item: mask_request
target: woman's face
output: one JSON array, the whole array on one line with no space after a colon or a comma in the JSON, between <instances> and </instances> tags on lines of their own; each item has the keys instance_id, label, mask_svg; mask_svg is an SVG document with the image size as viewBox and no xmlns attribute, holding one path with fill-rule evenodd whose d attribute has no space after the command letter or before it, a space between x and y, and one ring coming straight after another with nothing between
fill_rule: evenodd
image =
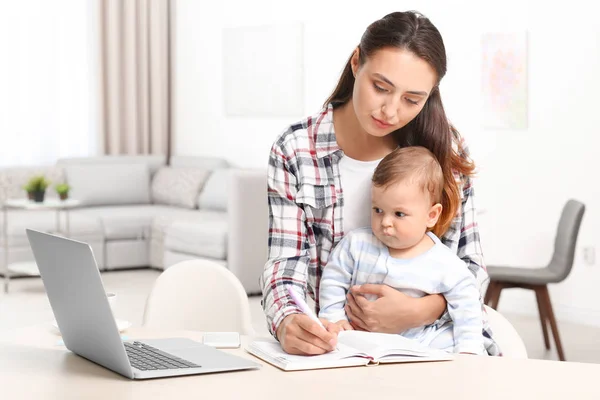
<instances>
[{"instance_id":1,"label":"woman's face","mask_svg":"<svg viewBox=\"0 0 600 400\"><path fill-rule=\"evenodd\" d=\"M422 109L437 80L437 76L434 69L425 61L407 50L391 47L378 50L374 54L367 58L363 65L359 65L359 54L357 49L352 58L351 64L355 79L352 102L357 117L363 129L370 135L382 137L408 124Z\"/></svg>"}]
</instances>

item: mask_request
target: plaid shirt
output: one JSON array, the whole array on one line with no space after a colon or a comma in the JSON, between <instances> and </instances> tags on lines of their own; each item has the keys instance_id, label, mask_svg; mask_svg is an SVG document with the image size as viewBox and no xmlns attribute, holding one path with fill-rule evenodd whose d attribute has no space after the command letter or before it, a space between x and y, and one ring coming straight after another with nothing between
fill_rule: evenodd
<instances>
[{"instance_id":1,"label":"plaid shirt","mask_svg":"<svg viewBox=\"0 0 600 400\"><path fill-rule=\"evenodd\" d=\"M329 105L318 113L291 126L277 138L271 149L268 171L268 192L270 225L269 232L269 256L261 281L263 289L263 305L270 331L274 335L282 319L292 313L302 313L286 292L283 285L292 284L300 291L314 300L319 312L319 288L322 271L326 265L331 251L344 236L342 214L344 205L339 166L343 153L336 141L333 122L333 107ZM481 294L485 293L489 280L483 261L473 199L473 190L470 178L455 174L461 187L462 213L455 218L451 226L442 238L442 242L457 254L476 278ZM483 333L487 352L492 355L500 355L499 348L492 338L486 317ZM435 323L441 325L450 320L448 311Z\"/></svg>"}]
</instances>

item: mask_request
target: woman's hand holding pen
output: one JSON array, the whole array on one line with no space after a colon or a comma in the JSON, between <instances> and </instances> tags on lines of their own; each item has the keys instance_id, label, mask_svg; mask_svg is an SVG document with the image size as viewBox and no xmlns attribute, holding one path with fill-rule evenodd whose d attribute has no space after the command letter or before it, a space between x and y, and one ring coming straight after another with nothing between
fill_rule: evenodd
<instances>
[{"instance_id":1,"label":"woman's hand holding pen","mask_svg":"<svg viewBox=\"0 0 600 400\"><path fill-rule=\"evenodd\" d=\"M318 323L305 314L298 313L289 315L283 319L278 328L276 333L283 350L290 354L307 355L317 355L326 353L335 349L337 344L337 336L341 329L339 326L323 319L320 319L325 329Z\"/></svg>"}]
</instances>

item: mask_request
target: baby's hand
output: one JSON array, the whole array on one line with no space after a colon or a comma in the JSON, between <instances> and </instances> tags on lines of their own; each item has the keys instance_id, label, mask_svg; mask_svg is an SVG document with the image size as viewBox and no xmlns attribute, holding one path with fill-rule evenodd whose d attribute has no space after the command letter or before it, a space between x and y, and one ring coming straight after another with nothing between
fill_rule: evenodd
<instances>
[{"instance_id":1,"label":"baby's hand","mask_svg":"<svg viewBox=\"0 0 600 400\"><path fill-rule=\"evenodd\" d=\"M341 328L342 331L347 330L354 330L354 329L350 323L346 320L341 320L334 323L337 325Z\"/></svg>"}]
</instances>

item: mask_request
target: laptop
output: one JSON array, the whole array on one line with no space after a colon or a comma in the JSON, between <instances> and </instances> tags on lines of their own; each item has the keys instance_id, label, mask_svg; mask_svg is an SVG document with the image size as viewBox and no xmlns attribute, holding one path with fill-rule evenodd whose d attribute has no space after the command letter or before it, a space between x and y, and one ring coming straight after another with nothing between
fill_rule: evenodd
<instances>
[{"instance_id":1,"label":"laptop","mask_svg":"<svg viewBox=\"0 0 600 400\"><path fill-rule=\"evenodd\" d=\"M255 369L262 366L258 363L230 354L185 338L174 338L132 341L122 340L110 307L96 262L91 247L85 243L29 229L25 229L54 314L65 345L72 352L106 368L131 379L145 379Z\"/></svg>"}]
</instances>

